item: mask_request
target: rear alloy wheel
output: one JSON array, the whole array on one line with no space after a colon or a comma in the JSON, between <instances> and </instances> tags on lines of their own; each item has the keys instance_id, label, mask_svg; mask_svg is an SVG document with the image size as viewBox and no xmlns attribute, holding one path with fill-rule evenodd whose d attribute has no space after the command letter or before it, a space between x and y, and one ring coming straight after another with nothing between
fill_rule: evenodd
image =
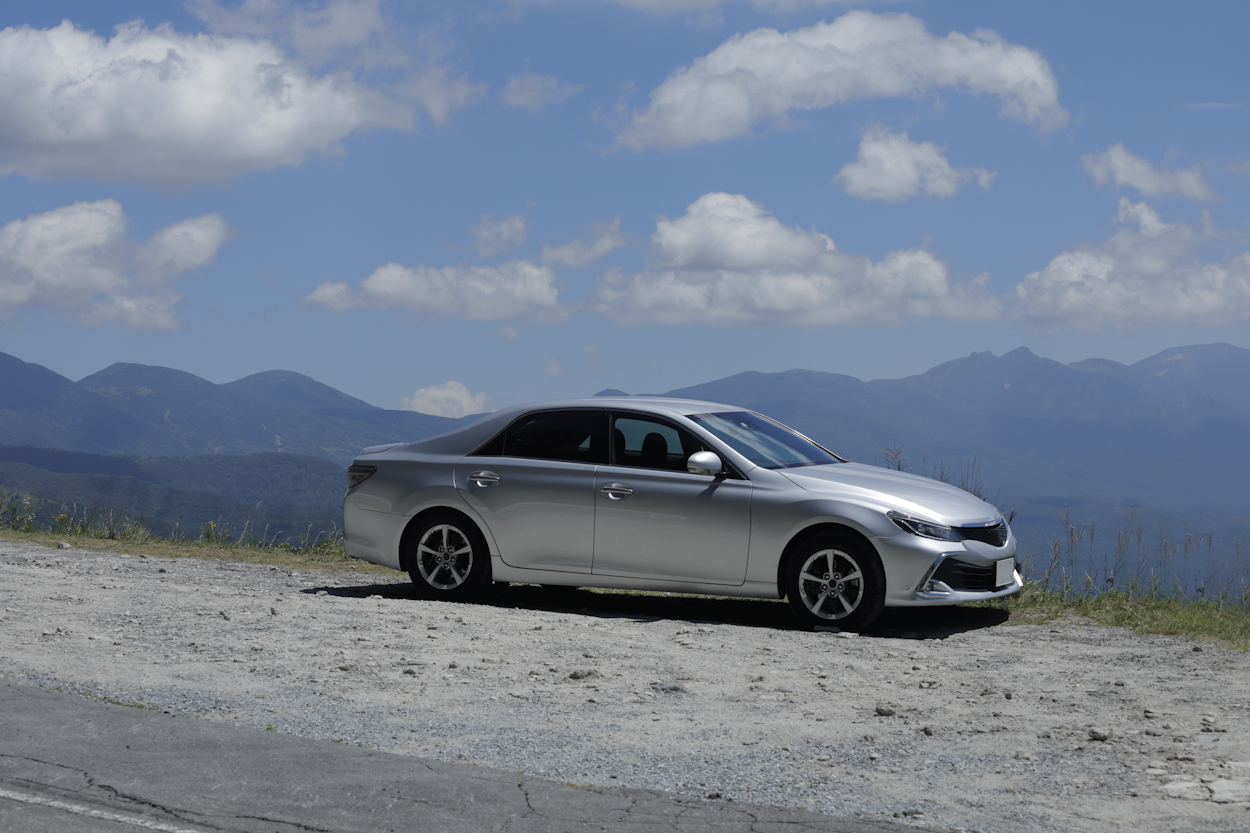
<instances>
[{"instance_id":1,"label":"rear alloy wheel","mask_svg":"<svg viewBox=\"0 0 1250 833\"><path fill-rule=\"evenodd\" d=\"M411 579L424 597L454 601L467 601L477 594L491 582L490 556L485 540L475 526L457 512L436 512L426 516L421 524L408 538L406 563Z\"/></svg>"},{"instance_id":2,"label":"rear alloy wheel","mask_svg":"<svg viewBox=\"0 0 1250 833\"><path fill-rule=\"evenodd\" d=\"M785 572L785 588L788 601L794 613L805 627L827 626L849 631L857 631L868 627L880 614L884 606L884 578L879 559L870 547L845 535L827 534L810 538L792 555Z\"/></svg>"}]
</instances>

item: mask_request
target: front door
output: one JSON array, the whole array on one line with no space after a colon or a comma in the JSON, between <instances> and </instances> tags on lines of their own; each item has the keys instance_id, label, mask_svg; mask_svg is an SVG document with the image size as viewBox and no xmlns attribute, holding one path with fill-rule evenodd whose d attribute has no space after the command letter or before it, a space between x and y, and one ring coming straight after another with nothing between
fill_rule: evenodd
<instances>
[{"instance_id":1,"label":"front door","mask_svg":"<svg viewBox=\"0 0 1250 833\"><path fill-rule=\"evenodd\" d=\"M640 414L619 412L611 414L609 465L600 466L595 478L594 574L734 585L741 585L745 579L750 531L751 482L732 475L717 477L687 473L685 463L690 454L709 448L687 431L664 420Z\"/></svg>"}]
</instances>

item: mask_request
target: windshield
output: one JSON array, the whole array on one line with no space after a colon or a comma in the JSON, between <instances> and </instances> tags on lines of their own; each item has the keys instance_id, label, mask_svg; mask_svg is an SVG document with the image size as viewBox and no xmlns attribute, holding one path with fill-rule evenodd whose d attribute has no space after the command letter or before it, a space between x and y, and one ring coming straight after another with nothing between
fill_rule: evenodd
<instances>
[{"instance_id":1,"label":"windshield","mask_svg":"<svg viewBox=\"0 0 1250 833\"><path fill-rule=\"evenodd\" d=\"M770 469L789 468L842 462L839 458L792 430L776 422L752 413L742 411L736 412L690 415L690 419L709 431L756 465Z\"/></svg>"}]
</instances>

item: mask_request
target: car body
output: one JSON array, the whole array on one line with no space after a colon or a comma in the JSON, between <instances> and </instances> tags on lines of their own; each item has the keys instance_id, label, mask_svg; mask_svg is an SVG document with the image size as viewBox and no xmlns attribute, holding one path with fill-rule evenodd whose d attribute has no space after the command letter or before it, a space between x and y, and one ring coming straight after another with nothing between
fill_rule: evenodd
<instances>
[{"instance_id":1,"label":"car body","mask_svg":"<svg viewBox=\"0 0 1250 833\"><path fill-rule=\"evenodd\" d=\"M494 581L788 599L802 624L853 630L868 627L884 607L944 605L1003 597L1021 590L1013 534L997 509L963 490L929 478L845 461L797 432L754 412L724 404L666 398L621 396L531 404L500 410L456 431L419 442L367 448L353 462L343 503L345 552L353 557L408 572L423 594L436 598L470 599Z\"/></svg>"}]
</instances>

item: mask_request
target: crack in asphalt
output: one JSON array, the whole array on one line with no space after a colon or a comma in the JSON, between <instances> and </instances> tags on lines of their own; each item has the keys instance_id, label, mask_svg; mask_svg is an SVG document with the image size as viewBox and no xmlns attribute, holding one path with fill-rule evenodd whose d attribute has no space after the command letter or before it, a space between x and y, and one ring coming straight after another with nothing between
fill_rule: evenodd
<instances>
[{"instance_id":1,"label":"crack in asphalt","mask_svg":"<svg viewBox=\"0 0 1250 833\"><path fill-rule=\"evenodd\" d=\"M110 792L116 799L160 811L178 820L192 824L196 824L214 829L222 829L212 824L204 822L195 817L188 817L187 813L199 817L192 811L172 808L158 802L127 793L111 785L98 781L89 773L84 771L84 776L87 780L89 787L95 787Z\"/></svg>"},{"instance_id":2,"label":"crack in asphalt","mask_svg":"<svg viewBox=\"0 0 1250 833\"><path fill-rule=\"evenodd\" d=\"M538 811L531 803L529 791L523 782L518 784L518 789L520 789L524 798L526 806L529 810L540 818L545 818L544 814Z\"/></svg>"},{"instance_id":3,"label":"crack in asphalt","mask_svg":"<svg viewBox=\"0 0 1250 833\"><path fill-rule=\"evenodd\" d=\"M316 827L297 822L271 818L263 816L257 816L232 814L228 817L234 819L259 821L271 824L279 824L300 830L309 831L312 833L333 833L336 828L330 828Z\"/></svg>"},{"instance_id":4,"label":"crack in asphalt","mask_svg":"<svg viewBox=\"0 0 1250 833\"><path fill-rule=\"evenodd\" d=\"M205 819L199 814L189 810L174 808L164 804L129 793L112 785L97 780L86 770L32 757L0 753L0 758L39 764L69 771L81 776L85 783L85 787L77 790L53 785L27 778L11 778L3 780L39 792L57 792L72 795L81 800L100 800L101 796L85 795L85 790L94 788L105 791L112 800L123 806L114 809L124 809L142 815L140 808L150 808L181 822L216 831L228 830L219 824ZM316 827L292 821L269 817L226 813L227 818L257 821L272 824L279 824L313 833L333 833L333 828Z\"/></svg>"},{"instance_id":5,"label":"crack in asphalt","mask_svg":"<svg viewBox=\"0 0 1250 833\"><path fill-rule=\"evenodd\" d=\"M4 753L0 753L0 758L5 758L15 760L41 764L71 771L80 775L85 779L89 778L88 773L78 768L51 761L46 761L26 756Z\"/></svg>"}]
</instances>

